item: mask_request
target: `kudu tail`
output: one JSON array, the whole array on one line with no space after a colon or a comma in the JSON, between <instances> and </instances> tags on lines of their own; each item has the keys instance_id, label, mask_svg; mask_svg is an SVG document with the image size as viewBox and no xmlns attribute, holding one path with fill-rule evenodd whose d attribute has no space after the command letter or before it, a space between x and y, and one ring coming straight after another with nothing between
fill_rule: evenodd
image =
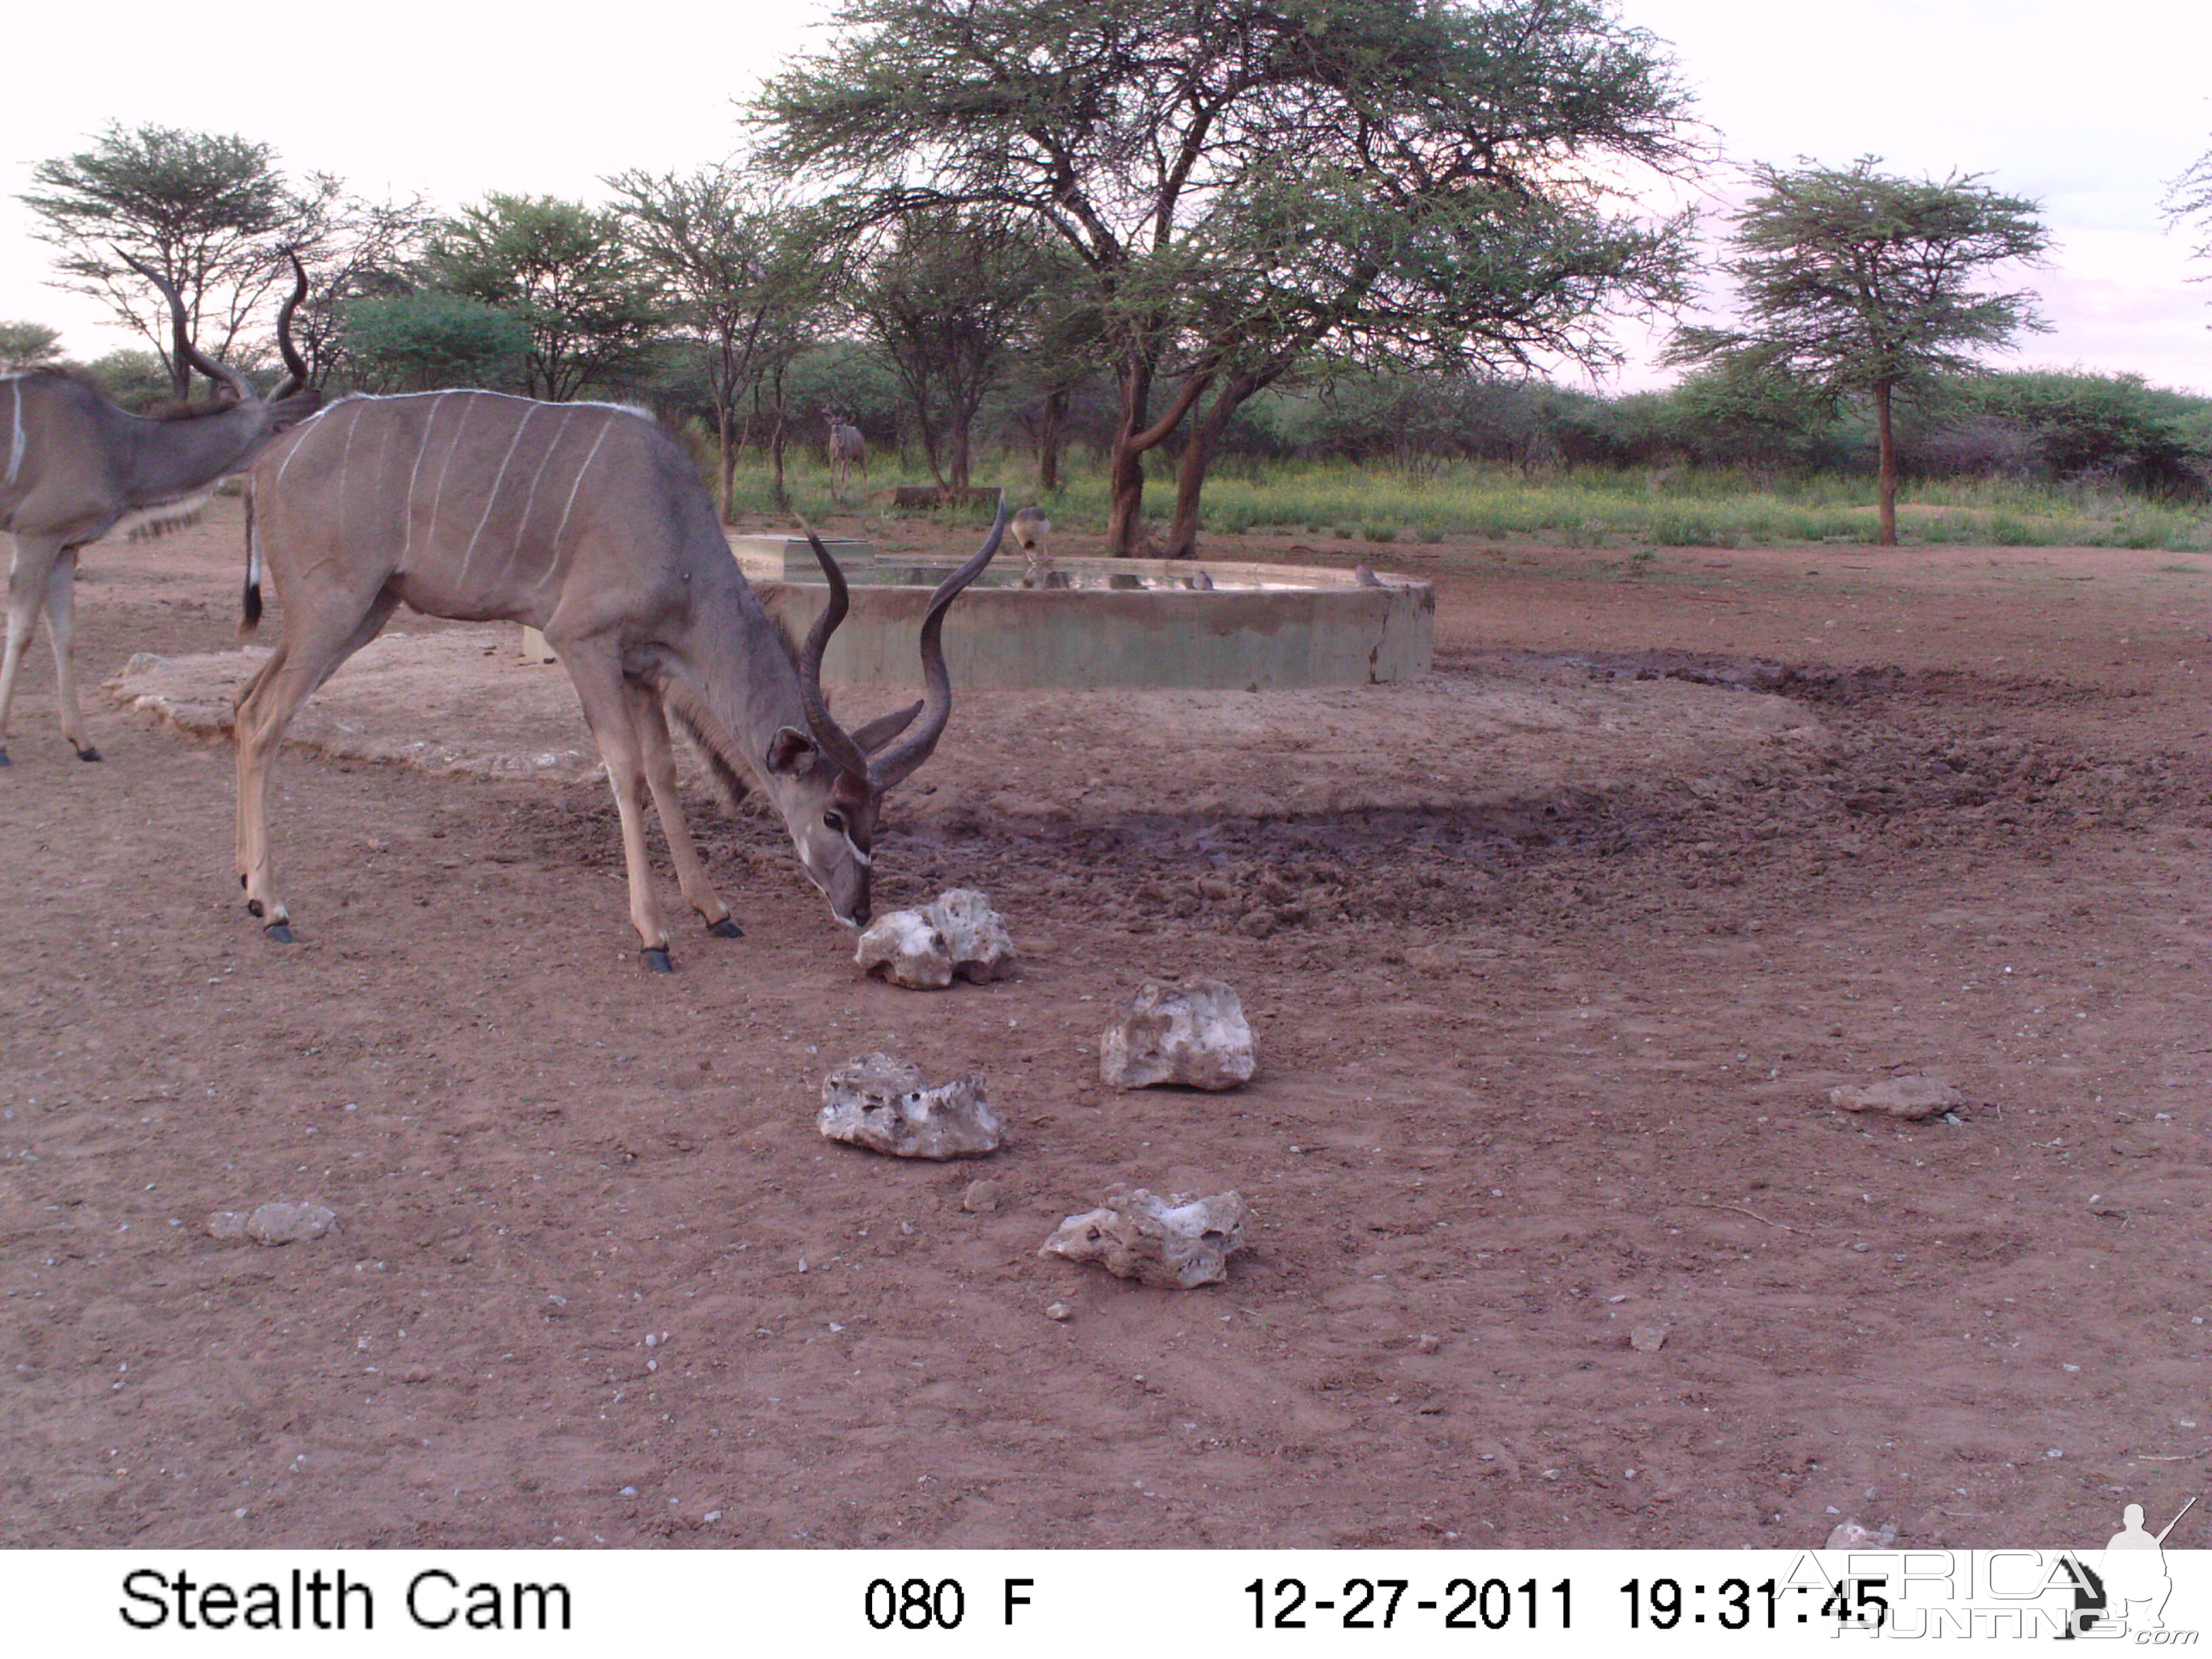
<instances>
[{"instance_id":1,"label":"kudu tail","mask_svg":"<svg viewBox=\"0 0 2212 1659\"><path fill-rule=\"evenodd\" d=\"M256 523L254 497L250 487L246 494L245 518L247 568L243 592L243 615L238 635L242 640L252 635L258 626L262 614L261 585L263 568L260 544Z\"/></svg>"}]
</instances>

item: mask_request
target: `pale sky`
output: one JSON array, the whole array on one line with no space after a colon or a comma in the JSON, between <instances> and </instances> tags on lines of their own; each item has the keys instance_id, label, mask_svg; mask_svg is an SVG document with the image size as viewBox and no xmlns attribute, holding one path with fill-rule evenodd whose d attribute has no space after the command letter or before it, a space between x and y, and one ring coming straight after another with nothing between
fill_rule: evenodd
<instances>
[{"instance_id":1,"label":"pale sky","mask_svg":"<svg viewBox=\"0 0 2212 1659\"><path fill-rule=\"evenodd\" d=\"M828 8L811 3L484 6L465 0L344 8L231 0L217 10L221 31L179 34L175 6L114 0L92 9L15 5L4 36L10 82L0 103L0 314L60 325L72 354L89 358L121 343L94 304L46 286L49 255L17 201L37 161L82 149L109 119L233 133L273 144L289 170L335 172L363 194L418 192L449 209L494 190L598 198L601 176L633 167L686 170L729 154L741 139L732 100L813 39ZM2155 210L2166 184L2212 144L2212 6L2203 0L2112 0L2096 7L2046 0L1880 0L1786 9L1770 0L1625 0L1623 15L1673 45L1683 75L1733 160L1840 164L1869 153L1902 175L1985 173L1990 187L2039 200L2057 241L2046 268L2020 272L2007 285L2036 289L2054 332L2029 337L2007 363L2135 372L2156 383L2212 394L2212 283L2191 283L2190 236L2165 229ZM1629 329L1628 387L1657 383L1641 331ZM1722 210L1741 198L1738 180L1710 180L1705 201Z\"/></svg>"}]
</instances>

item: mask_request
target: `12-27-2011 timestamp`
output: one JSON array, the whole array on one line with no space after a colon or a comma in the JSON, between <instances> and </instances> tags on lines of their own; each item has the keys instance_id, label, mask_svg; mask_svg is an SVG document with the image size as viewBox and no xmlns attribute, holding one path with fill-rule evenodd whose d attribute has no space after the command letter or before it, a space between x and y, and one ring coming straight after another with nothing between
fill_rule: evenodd
<instances>
[{"instance_id":1,"label":"12-27-2011 timestamp","mask_svg":"<svg viewBox=\"0 0 2212 1659\"><path fill-rule=\"evenodd\" d=\"M1439 1591L1417 1590L1410 1579L1352 1577L1332 1593L1328 1586L1310 1586L1300 1578L1255 1579L1243 1588L1252 1600L1254 1628L1299 1629L1322 1625L1345 1629L1395 1629L1404 1624L1436 1622L1447 1630L1571 1629L1571 1586L1565 1578L1543 1589L1534 1577L1516 1584L1500 1578L1460 1577L1449 1580Z\"/></svg>"}]
</instances>

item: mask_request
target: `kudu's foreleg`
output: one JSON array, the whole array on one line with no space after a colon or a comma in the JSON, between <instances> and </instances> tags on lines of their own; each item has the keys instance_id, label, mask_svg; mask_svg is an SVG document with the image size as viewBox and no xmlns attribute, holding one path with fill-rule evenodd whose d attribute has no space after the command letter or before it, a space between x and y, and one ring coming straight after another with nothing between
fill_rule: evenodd
<instances>
[{"instance_id":1,"label":"kudu's foreleg","mask_svg":"<svg viewBox=\"0 0 2212 1659\"><path fill-rule=\"evenodd\" d=\"M617 809L625 862L631 919L641 942L641 961L657 973L672 971L666 927L653 887L645 836L644 817L649 788L644 763L644 744L633 717L630 690L622 675L615 650L601 641L556 636L554 627L544 630L574 684L586 720L605 761Z\"/></svg>"},{"instance_id":2,"label":"kudu's foreleg","mask_svg":"<svg viewBox=\"0 0 2212 1659\"><path fill-rule=\"evenodd\" d=\"M288 908L275 891L270 852L267 801L270 773L289 726L302 704L348 658L376 635L398 604L398 594L380 591L364 611L353 604L324 611L319 618L308 620L309 605L287 606L287 624L279 645L238 699L234 717L237 777L237 866L250 913L262 920L268 937L279 943L291 943Z\"/></svg>"},{"instance_id":3,"label":"kudu's foreleg","mask_svg":"<svg viewBox=\"0 0 2212 1659\"><path fill-rule=\"evenodd\" d=\"M73 589L78 556L76 548L64 549L55 562L47 577L46 604L49 635L57 668L57 697L62 730L82 762L95 763L102 758L98 749L88 741L79 706L73 655Z\"/></svg>"},{"instance_id":4,"label":"kudu's foreleg","mask_svg":"<svg viewBox=\"0 0 2212 1659\"><path fill-rule=\"evenodd\" d=\"M34 537L17 536L10 569L4 656L0 658L0 765L8 764L5 745L17 679L24 654L50 591L49 579L60 556L59 544Z\"/></svg>"},{"instance_id":5,"label":"kudu's foreleg","mask_svg":"<svg viewBox=\"0 0 2212 1659\"><path fill-rule=\"evenodd\" d=\"M673 750L665 716L659 696L646 687L627 684L634 724L641 738L644 772L684 898L702 918L709 933L723 938L742 937L742 931L716 890L689 832L678 787Z\"/></svg>"}]
</instances>

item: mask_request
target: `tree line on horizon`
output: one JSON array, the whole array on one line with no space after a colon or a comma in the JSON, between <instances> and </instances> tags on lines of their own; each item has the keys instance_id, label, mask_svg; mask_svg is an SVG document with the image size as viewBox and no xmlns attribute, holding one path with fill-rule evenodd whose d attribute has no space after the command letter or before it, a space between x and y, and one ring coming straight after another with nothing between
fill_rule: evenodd
<instances>
[{"instance_id":1,"label":"tree line on horizon","mask_svg":"<svg viewBox=\"0 0 2212 1659\"><path fill-rule=\"evenodd\" d=\"M1301 456L1423 466L1460 457L1516 464L1874 471L1887 542L1900 477L1941 473L2063 478L2196 500L2212 493L2212 402L2116 374L1990 373L1983 356L2042 326L2029 292L1989 286L2049 246L2035 204L1967 176L1901 179L1864 156L1846 166L1756 167L1719 264L1738 290L1735 327L1676 326L1666 357L1686 373L1668 390L1604 398L1553 384L1540 371L1613 367L1611 320L1679 314L1692 294L1694 222L1642 212L1620 178L1687 179L1712 165L1665 44L1584 0L1508 0L1459 8L1358 0L1292 13L1240 1L1115 0L1076 16L1048 0L1008 0L981 36L929 0L849 0L833 43L772 78L745 114L754 139L744 163L607 177L605 204L494 192L455 211L360 198L329 174L288 178L270 146L236 137L112 124L82 151L40 162L23 198L55 252L58 283L98 297L149 344L86 366L125 404L182 397L189 387L162 302L117 256L129 251L178 286L198 348L252 366L293 250L309 270L310 299L294 326L318 385L337 392L479 386L556 400L593 395L645 401L692 433L727 515L741 452L761 455L780 502L793 446L817 447L831 416L923 459L939 484L964 490L981 454L1028 451L1048 494L1073 445L1090 451L1108 481L1108 544L1188 553L1210 471ZM2212 233L2212 152L2174 181L2166 213ZM0 323L0 356L20 366L58 357L54 330ZM1148 478L1174 491L1154 544L1143 513Z\"/></svg>"}]
</instances>

